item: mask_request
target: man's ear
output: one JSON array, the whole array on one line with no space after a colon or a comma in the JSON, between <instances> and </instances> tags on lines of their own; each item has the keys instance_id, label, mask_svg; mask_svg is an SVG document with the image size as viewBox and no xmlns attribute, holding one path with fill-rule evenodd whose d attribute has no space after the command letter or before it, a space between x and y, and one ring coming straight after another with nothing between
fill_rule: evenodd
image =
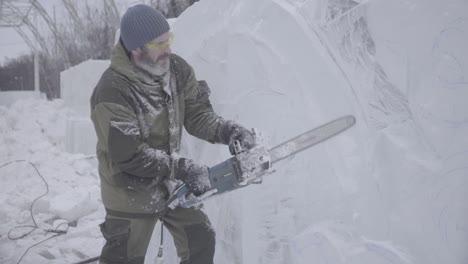
<instances>
[{"instance_id":1,"label":"man's ear","mask_svg":"<svg viewBox=\"0 0 468 264\"><path fill-rule=\"evenodd\" d=\"M141 48L137 48L131 51L131 52L133 56L138 56L142 53L142 49Z\"/></svg>"},{"instance_id":2,"label":"man's ear","mask_svg":"<svg viewBox=\"0 0 468 264\"><path fill-rule=\"evenodd\" d=\"M136 48L138 49L135 49L130 52L133 59L139 59L141 55L142 51L142 49L140 48Z\"/></svg>"}]
</instances>

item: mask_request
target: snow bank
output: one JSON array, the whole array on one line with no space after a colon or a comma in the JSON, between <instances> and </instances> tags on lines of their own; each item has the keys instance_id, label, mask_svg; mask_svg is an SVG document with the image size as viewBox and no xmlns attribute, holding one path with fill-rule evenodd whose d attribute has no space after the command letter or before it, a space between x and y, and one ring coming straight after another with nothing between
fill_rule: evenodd
<instances>
[{"instance_id":1,"label":"snow bank","mask_svg":"<svg viewBox=\"0 0 468 264\"><path fill-rule=\"evenodd\" d=\"M37 92L33 91L1 91L0 94L0 106L1 106L9 107L15 102L22 99L36 98L36 99L40 98L39 94Z\"/></svg>"},{"instance_id":2,"label":"snow bank","mask_svg":"<svg viewBox=\"0 0 468 264\"><path fill-rule=\"evenodd\" d=\"M60 223L68 223L69 227L67 234L47 241L29 251L21 263L72 263L84 258L93 257L99 254L102 240L98 226L104 215L100 197L99 183L95 161L83 155L72 155L64 152L65 126L67 116L71 115L71 110L65 107L63 101L58 100L51 102L30 99L17 101L9 108L0 107L0 180L0 199L2 203L0 214L2 221L0 228L0 263L16 263L30 246L52 236L51 232L47 233L42 229L56 229ZM31 205L36 198L47 193L34 203L33 214L39 228L21 240L9 240L7 236L10 230L13 237L18 237L32 229L30 228L14 228L23 225L33 225L30 212ZM64 229L67 225L61 225L58 229Z\"/></svg>"}]
</instances>

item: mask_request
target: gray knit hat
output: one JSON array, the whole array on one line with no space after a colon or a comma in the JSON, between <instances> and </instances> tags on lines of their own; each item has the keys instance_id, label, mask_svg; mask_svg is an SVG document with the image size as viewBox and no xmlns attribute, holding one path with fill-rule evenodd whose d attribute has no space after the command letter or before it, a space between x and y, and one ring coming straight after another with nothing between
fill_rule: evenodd
<instances>
[{"instance_id":1,"label":"gray knit hat","mask_svg":"<svg viewBox=\"0 0 468 264\"><path fill-rule=\"evenodd\" d=\"M164 16L157 10L147 5L140 4L129 8L123 16L121 20L120 31L121 37L126 48L130 51L144 46L145 44L170 30L169 24Z\"/></svg>"}]
</instances>

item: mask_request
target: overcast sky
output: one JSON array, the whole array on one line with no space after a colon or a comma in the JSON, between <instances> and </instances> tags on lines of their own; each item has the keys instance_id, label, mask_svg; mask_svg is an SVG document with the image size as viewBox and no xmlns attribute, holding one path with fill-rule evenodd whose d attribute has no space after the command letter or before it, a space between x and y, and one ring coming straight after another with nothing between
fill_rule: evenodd
<instances>
[{"instance_id":1,"label":"overcast sky","mask_svg":"<svg viewBox=\"0 0 468 264\"><path fill-rule=\"evenodd\" d=\"M0 27L0 65L4 63L7 58L15 58L23 54L27 54L31 52L30 49L18 33L16 33L13 29L9 28ZM56 19L59 20L63 17L67 16L61 0L38 0L52 17L54 8L55 6L56 15ZM123 10L126 10L127 7L144 2L143 0L116 0L117 5ZM36 19L39 21L42 19L35 18L33 13L31 18L32 20ZM27 28L24 28L26 32L30 32ZM100 4L100 1L94 3ZM88 3L93 3L92 1Z\"/></svg>"},{"instance_id":2,"label":"overcast sky","mask_svg":"<svg viewBox=\"0 0 468 264\"><path fill-rule=\"evenodd\" d=\"M23 54L27 54L31 52L30 48L28 46L21 37L14 29L5 27L0 27L0 64L3 64L7 58L15 58ZM39 3L46 9L49 14L53 15L54 4L57 8L57 13L61 13L59 11L63 6L60 0L39 0ZM35 24L38 21L37 14L38 13L32 12L29 17ZM25 32L30 32L25 26L24 28L23 28Z\"/></svg>"},{"instance_id":3,"label":"overcast sky","mask_svg":"<svg viewBox=\"0 0 468 264\"><path fill-rule=\"evenodd\" d=\"M0 64L3 64L7 58L14 58L24 53L29 53L30 49L24 41L13 29L9 28L0 28L0 36L2 36L0 39Z\"/></svg>"}]
</instances>

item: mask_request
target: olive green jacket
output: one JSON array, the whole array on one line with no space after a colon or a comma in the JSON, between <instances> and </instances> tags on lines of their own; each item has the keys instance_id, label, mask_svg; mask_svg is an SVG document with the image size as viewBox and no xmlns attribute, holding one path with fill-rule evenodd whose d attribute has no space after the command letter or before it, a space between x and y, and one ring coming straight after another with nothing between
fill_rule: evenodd
<instances>
[{"instance_id":1,"label":"olive green jacket","mask_svg":"<svg viewBox=\"0 0 468 264\"><path fill-rule=\"evenodd\" d=\"M175 154L179 151L183 126L192 135L212 143L223 143L220 134L225 121L213 112L209 99L209 90L205 82L196 80L192 67L179 56L172 54L170 58L170 74L169 78L151 76L135 67L119 43L113 51L110 67L104 72L91 97L91 116L97 136L97 156L99 163L99 172L101 180L101 192L104 205L108 211L128 213L133 215L144 214L154 214L160 211L169 195L162 181L173 177Z\"/></svg>"}]
</instances>

